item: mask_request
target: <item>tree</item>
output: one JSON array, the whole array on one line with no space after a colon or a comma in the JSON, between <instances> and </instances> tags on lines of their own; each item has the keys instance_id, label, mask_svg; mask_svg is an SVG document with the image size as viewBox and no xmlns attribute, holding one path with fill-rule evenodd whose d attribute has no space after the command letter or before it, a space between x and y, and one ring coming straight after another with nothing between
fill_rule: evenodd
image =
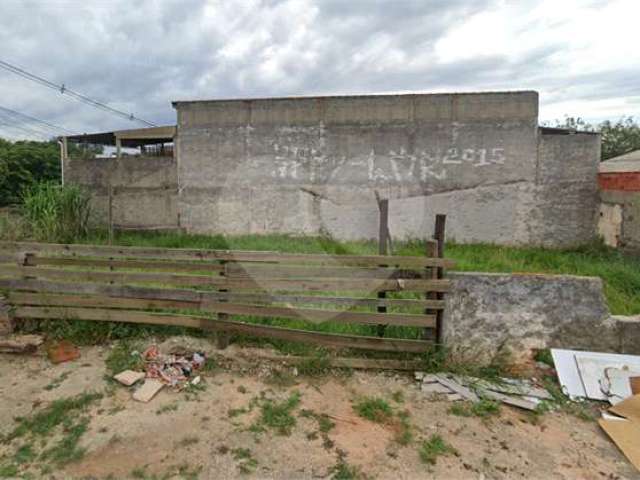
<instances>
[{"instance_id":1,"label":"tree","mask_svg":"<svg viewBox=\"0 0 640 480\"><path fill-rule=\"evenodd\" d=\"M554 126L558 128L564 128L585 131L600 131L602 142L602 152L601 159L606 160L636 150L640 149L640 125L636 122L632 116L623 117L614 123L609 120L604 121L594 126L585 121L580 117L575 117L565 116L564 121L556 120Z\"/></svg>"},{"instance_id":2,"label":"tree","mask_svg":"<svg viewBox=\"0 0 640 480\"><path fill-rule=\"evenodd\" d=\"M24 190L41 181L60 181L61 174L60 169L60 153L59 146L56 141L41 142L35 141L24 141L10 142L0 138L0 206L19 203Z\"/></svg>"}]
</instances>

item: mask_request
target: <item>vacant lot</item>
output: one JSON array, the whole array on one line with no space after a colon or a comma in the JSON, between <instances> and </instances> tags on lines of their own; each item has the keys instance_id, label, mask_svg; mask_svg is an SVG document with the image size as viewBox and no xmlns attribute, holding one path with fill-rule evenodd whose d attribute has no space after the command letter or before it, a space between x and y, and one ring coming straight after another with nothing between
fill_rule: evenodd
<instances>
[{"instance_id":1,"label":"vacant lot","mask_svg":"<svg viewBox=\"0 0 640 480\"><path fill-rule=\"evenodd\" d=\"M558 412L534 415L506 407L473 410L453 409L448 401L426 398L417 388L410 374L332 371L309 377L282 365L255 360L257 351L233 346L221 353L207 340L173 336L160 346L164 349L177 346L207 350L216 361L210 363L200 388L178 393L164 389L148 404L134 402L128 389L108 381L106 361L114 367L113 346L83 347L80 360L55 366L42 356L2 356L0 363L0 427L4 440L0 447L0 473L5 476L44 478L392 478L601 479L634 478L635 472L593 421Z\"/></svg>"}]
</instances>

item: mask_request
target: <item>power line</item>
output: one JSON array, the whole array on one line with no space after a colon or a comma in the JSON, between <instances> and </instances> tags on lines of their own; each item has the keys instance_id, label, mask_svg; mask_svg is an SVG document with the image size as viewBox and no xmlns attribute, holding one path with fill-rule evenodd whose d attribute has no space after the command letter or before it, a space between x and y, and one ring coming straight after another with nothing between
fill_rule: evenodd
<instances>
[{"instance_id":1,"label":"power line","mask_svg":"<svg viewBox=\"0 0 640 480\"><path fill-rule=\"evenodd\" d=\"M15 129L20 130L30 135L36 135L47 139L51 138L48 135L40 131L33 130L29 128L14 124L8 123L7 124L6 119L0 119L0 127L7 127L11 129Z\"/></svg>"},{"instance_id":2,"label":"power line","mask_svg":"<svg viewBox=\"0 0 640 480\"><path fill-rule=\"evenodd\" d=\"M46 79L29 72L21 68L0 59L0 67L8 71L16 74L24 78L52 89L76 99L84 103L133 121L137 121L152 127L158 126L149 121L137 117L132 114L114 108L104 103L77 92L71 89L67 88L64 84L60 85L54 83Z\"/></svg>"},{"instance_id":3,"label":"power line","mask_svg":"<svg viewBox=\"0 0 640 480\"><path fill-rule=\"evenodd\" d=\"M6 107L0 106L0 112L3 112L24 121L29 121L38 123L43 125L53 131L57 134L61 132L68 134L73 134L73 132L63 127L61 127L46 121L14 110Z\"/></svg>"}]
</instances>

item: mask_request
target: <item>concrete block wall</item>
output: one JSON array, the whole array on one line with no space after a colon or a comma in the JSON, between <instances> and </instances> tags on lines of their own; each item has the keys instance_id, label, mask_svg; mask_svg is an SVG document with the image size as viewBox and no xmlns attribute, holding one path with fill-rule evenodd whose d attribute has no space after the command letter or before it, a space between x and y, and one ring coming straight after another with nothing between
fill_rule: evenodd
<instances>
[{"instance_id":1,"label":"concrete block wall","mask_svg":"<svg viewBox=\"0 0 640 480\"><path fill-rule=\"evenodd\" d=\"M108 215L108 185L113 187L112 207L113 221L115 226L134 228L178 228L178 190L176 161L171 157L137 157L131 156L119 158L67 159L65 166L65 183L74 183L87 188L92 194L93 223L106 227Z\"/></svg>"},{"instance_id":2,"label":"concrete block wall","mask_svg":"<svg viewBox=\"0 0 640 480\"><path fill-rule=\"evenodd\" d=\"M490 242L504 244L542 244L557 246L582 243L595 237L595 171L599 157L599 137L582 135L541 135L538 128L538 97L536 92L506 92L500 93L366 96L176 102L178 124L176 144L179 193L178 208L181 226L192 232L237 234L260 233L329 234L340 239L376 238L378 226L377 197L390 199L390 230L395 238L422 237L430 234L435 213L448 214L448 238L463 242Z\"/></svg>"}]
</instances>

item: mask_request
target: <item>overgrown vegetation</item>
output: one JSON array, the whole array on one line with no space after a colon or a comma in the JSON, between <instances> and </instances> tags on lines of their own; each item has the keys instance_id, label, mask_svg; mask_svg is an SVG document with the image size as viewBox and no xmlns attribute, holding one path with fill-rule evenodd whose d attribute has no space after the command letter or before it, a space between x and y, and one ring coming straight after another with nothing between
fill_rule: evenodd
<instances>
[{"instance_id":1,"label":"overgrown vegetation","mask_svg":"<svg viewBox=\"0 0 640 480\"><path fill-rule=\"evenodd\" d=\"M107 370L112 376L126 370L140 370L144 363L140 353L139 346L137 343L128 340L124 340L113 345L105 361Z\"/></svg>"},{"instance_id":2,"label":"overgrown vegetation","mask_svg":"<svg viewBox=\"0 0 640 480\"><path fill-rule=\"evenodd\" d=\"M76 242L87 236L89 231L90 199L89 194L78 186L72 185L61 186L50 182L41 182L33 185L24 191L22 210L24 218L31 231L33 236L36 240L45 242L68 243Z\"/></svg>"},{"instance_id":3,"label":"overgrown vegetation","mask_svg":"<svg viewBox=\"0 0 640 480\"><path fill-rule=\"evenodd\" d=\"M358 400L353 406L354 411L361 417L373 422L388 425L394 432L394 440L401 445L407 445L413 440L413 433L411 425L409 421L410 415L408 410L400 411L396 413L392 407L385 400L378 397L365 397Z\"/></svg>"}]
</instances>

